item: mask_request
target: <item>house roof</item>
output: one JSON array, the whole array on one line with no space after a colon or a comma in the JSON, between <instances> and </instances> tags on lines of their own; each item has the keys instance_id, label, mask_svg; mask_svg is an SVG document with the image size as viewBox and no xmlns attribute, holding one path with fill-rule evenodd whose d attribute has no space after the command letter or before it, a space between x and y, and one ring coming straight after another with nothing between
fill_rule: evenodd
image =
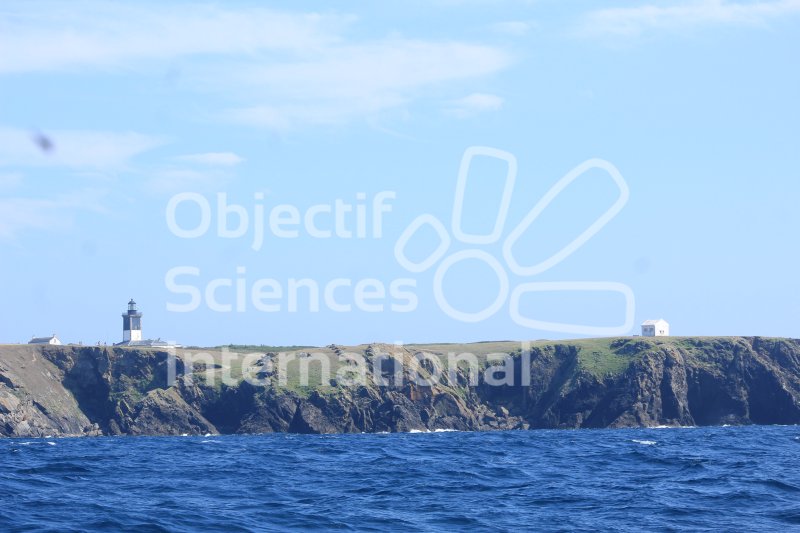
<instances>
[{"instance_id":1,"label":"house roof","mask_svg":"<svg viewBox=\"0 0 800 533\"><path fill-rule=\"evenodd\" d=\"M658 319L656 320L646 320L640 325L645 326L650 326L650 325L654 326L659 324L660 323L669 324L663 319Z\"/></svg>"},{"instance_id":2,"label":"house roof","mask_svg":"<svg viewBox=\"0 0 800 533\"><path fill-rule=\"evenodd\" d=\"M56 334L51 336L45 337L32 338L29 342L29 344L46 344L57 338Z\"/></svg>"}]
</instances>

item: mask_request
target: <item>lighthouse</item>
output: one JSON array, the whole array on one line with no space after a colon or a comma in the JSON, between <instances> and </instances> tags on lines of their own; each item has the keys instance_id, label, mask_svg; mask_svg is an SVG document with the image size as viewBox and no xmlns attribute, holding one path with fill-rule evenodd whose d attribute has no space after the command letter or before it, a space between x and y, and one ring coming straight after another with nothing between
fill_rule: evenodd
<instances>
[{"instance_id":1,"label":"lighthouse","mask_svg":"<svg viewBox=\"0 0 800 533\"><path fill-rule=\"evenodd\" d=\"M122 315L123 321L123 343L142 341L142 324L141 326L142 313L137 311L136 303L132 298L128 304L128 312Z\"/></svg>"}]
</instances>

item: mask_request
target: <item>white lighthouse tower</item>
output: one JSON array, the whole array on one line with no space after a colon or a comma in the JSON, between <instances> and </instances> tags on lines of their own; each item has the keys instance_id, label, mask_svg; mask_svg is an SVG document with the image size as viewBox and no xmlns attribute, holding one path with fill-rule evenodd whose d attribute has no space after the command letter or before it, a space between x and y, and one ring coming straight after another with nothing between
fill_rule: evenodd
<instances>
[{"instance_id":1,"label":"white lighthouse tower","mask_svg":"<svg viewBox=\"0 0 800 533\"><path fill-rule=\"evenodd\" d=\"M142 318L142 313L137 311L136 303L132 298L128 304L128 312L122 315L123 321L123 343L142 341L142 326L141 322Z\"/></svg>"}]
</instances>

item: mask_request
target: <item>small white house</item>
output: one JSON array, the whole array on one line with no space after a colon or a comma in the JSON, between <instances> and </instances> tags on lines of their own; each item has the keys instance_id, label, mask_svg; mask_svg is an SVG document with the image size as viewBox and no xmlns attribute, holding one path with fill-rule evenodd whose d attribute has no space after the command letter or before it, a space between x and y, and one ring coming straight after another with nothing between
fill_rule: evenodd
<instances>
[{"instance_id":1,"label":"small white house","mask_svg":"<svg viewBox=\"0 0 800 533\"><path fill-rule=\"evenodd\" d=\"M641 328L641 335L649 337L660 336L669 336L669 323L663 319L659 319L657 320L647 320L642 323Z\"/></svg>"},{"instance_id":2,"label":"small white house","mask_svg":"<svg viewBox=\"0 0 800 533\"><path fill-rule=\"evenodd\" d=\"M35 337L31 339L28 344L45 345L62 345L62 343L54 333L52 336L46 337Z\"/></svg>"}]
</instances>

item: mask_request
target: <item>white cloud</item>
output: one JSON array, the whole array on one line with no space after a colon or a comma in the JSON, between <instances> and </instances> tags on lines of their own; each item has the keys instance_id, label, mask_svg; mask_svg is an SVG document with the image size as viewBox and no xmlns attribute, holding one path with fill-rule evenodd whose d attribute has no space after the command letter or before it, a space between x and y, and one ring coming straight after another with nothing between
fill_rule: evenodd
<instances>
[{"instance_id":1,"label":"white cloud","mask_svg":"<svg viewBox=\"0 0 800 533\"><path fill-rule=\"evenodd\" d=\"M73 168L106 169L124 168L130 159L139 154L163 144L164 140L133 132L112 132L69 130L57 130L47 131L46 135L53 147L46 151L42 150L35 141L33 132L20 129L0 126L0 160L6 166L61 166Z\"/></svg>"},{"instance_id":2,"label":"white cloud","mask_svg":"<svg viewBox=\"0 0 800 533\"><path fill-rule=\"evenodd\" d=\"M144 188L146 192L157 195L164 194L173 194L179 192L211 191L223 186L233 176L229 173L216 171L199 171L191 169L177 168L166 168L153 173L151 178L144 182Z\"/></svg>"},{"instance_id":3,"label":"white cloud","mask_svg":"<svg viewBox=\"0 0 800 533\"><path fill-rule=\"evenodd\" d=\"M259 66L243 69L233 76L238 78L238 85L260 89L269 101L278 100L280 104L260 105L229 110L225 115L234 121L280 129L288 128L299 123L318 124L337 123L357 115L368 115L405 104L417 97L421 91L450 82L461 81L494 73L509 65L512 59L506 52L492 47L456 42L433 42L414 40L392 39L379 42L335 47L318 56L315 60Z\"/></svg>"},{"instance_id":4,"label":"white cloud","mask_svg":"<svg viewBox=\"0 0 800 533\"><path fill-rule=\"evenodd\" d=\"M20 234L30 230L58 231L63 232L73 226L76 213L82 212L106 213L105 202L106 191L94 189L86 189L58 195L51 198L0 198L0 239L8 240L17 238Z\"/></svg>"},{"instance_id":5,"label":"white cloud","mask_svg":"<svg viewBox=\"0 0 800 533\"><path fill-rule=\"evenodd\" d=\"M521 36L526 34L531 30L533 26L530 22L522 21L505 21L492 24L491 28L494 32L514 36Z\"/></svg>"},{"instance_id":6,"label":"white cloud","mask_svg":"<svg viewBox=\"0 0 800 533\"><path fill-rule=\"evenodd\" d=\"M421 4L427 7L434 5L445 8L450 7L460 8L469 7L484 7L497 8L497 6L504 3L510 5L518 7L518 6L533 5L541 1L542 0L510 0L507 2L502 2L498 0L426 0Z\"/></svg>"},{"instance_id":7,"label":"white cloud","mask_svg":"<svg viewBox=\"0 0 800 533\"><path fill-rule=\"evenodd\" d=\"M0 56L0 73L25 72L81 72L89 69L133 73L143 65L163 71L180 73L181 90L198 90L219 100L214 104L223 111L208 111L212 117L276 129L285 129L304 124L333 124L357 118L366 119L385 110L410 105L432 92L438 100L449 83L462 91L469 80L493 74L511 65L511 56L499 47L465 42L420 40L397 37L355 39L345 34L357 18L348 15L289 12L255 8L206 5L174 6L152 3L139 5L77 0L69 4L21 3L0 13L0 50L15 50ZM522 30L518 22L505 29Z\"/></svg>"},{"instance_id":8,"label":"white cloud","mask_svg":"<svg viewBox=\"0 0 800 533\"><path fill-rule=\"evenodd\" d=\"M447 109L447 112L460 118L466 118L484 112L493 111L497 111L501 109L504 101L502 98L496 95L483 93L474 93L465 97L452 101Z\"/></svg>"},{"instance_id":9,"label":"white cloud","mask_svg":"<svg viewBox=\"0 0 800 533\"><path fill-rule=\"evenodd\" d=\"M0 191L16 188L21 182L22 180L22 175L18 173L0 173Z\"/></svg>"},{"instance_id":10,"label":"white cloud","mask_svg":"<svg viewBox=\"0 0 800 533\"><path fill-rule=\"evenodd\" d=\"M265 50L288 51L308 51L325 47L337 41L339 32L353 17L283 12L257 8L224 9L217 6L198 4L173 6L153 4L137 5L77 0L68 4L56 3L19 3L16 8L5 5L0 20L0 49L15 52L0 54L0 73L63 70L90 67L110 67L129 66L131 61L144 60L166 61L191 55L212 54L256 55Z\"/></svg>"},{"instance_id":11,"label":"white cloud","mask_svg":"<svg viewBox=\"0 0 800 533\"><path fill-rule=\"evenodd\" d=\"M344 107L335 105L325 106L298 105L294 104L266 105L256 105L251 107L231 109L221 113L222 118L235 123L278 130L287 130L300 124L309 125L321 125L338 123L360 111L368 111L370 110L360 107L358 102L352 102L353 106Z\"/></svg>"},{"instance_id":12,"label":"white cloud","mask_svg":"<svg viewBox=\"0 0 800 533\"><path fill-rule=\"evenodd\" d=\"M186 154L188 155L177 156L173 159L190 163L215 166L234 166L239 164L245 160L235 153L229 152L208 152L209 153Z\"/></svg>"},{"instance_id":13,"label":"white cloud","mask_svg":"<svg viewBox=\"0 0 800 533\"><path fill-rule=\"evenodd\" d=\"M800 0L776 0L763 2L743 3L729 2L722 0L702 0L668 6L647 5L635 7L602 9L590 12L585 16L580 28L580 33L586 35L638 36L648 30L673 29L712 24L729 24L760 25L765 24L771 19L784 15L800 12Z\"/></svg>"}]
</instances>

